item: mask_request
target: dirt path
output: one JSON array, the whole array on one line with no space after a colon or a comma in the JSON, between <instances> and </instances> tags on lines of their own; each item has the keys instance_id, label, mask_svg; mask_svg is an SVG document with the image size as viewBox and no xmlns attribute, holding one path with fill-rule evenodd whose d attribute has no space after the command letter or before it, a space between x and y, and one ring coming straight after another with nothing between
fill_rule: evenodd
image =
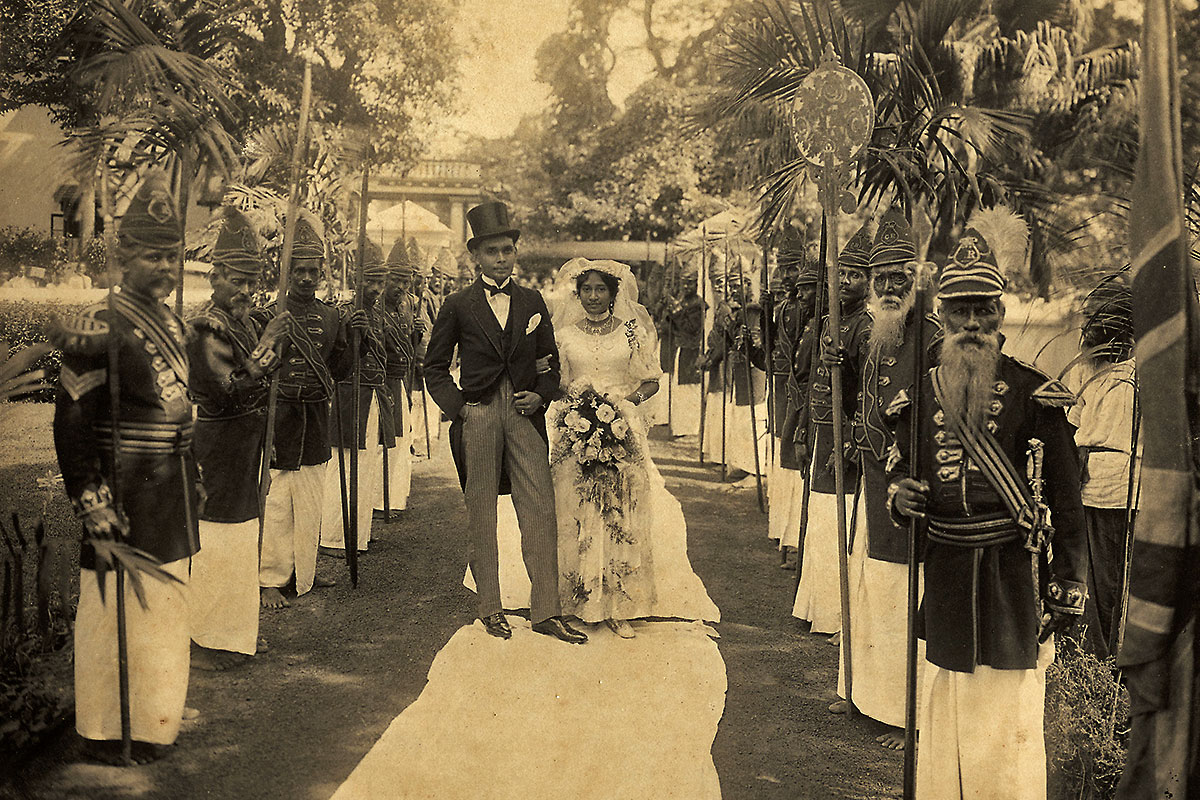
<instances>
[{"instance_id":1,"label":"dirt path","mask_svg":"<svg viewBox=\"0 0 1200 800\"><path fill-rule=\"evenodd\" d=\"M0 790L0 797L41 798L329 798L393 719L420 694L435 653L472 617L473 596L461 586L464 510L448 458L440 448L436 461L416 467L409 509L389 527L378 522L369 554L362 560L359 589L350 590L343 562L322 558L318 569L341 580L339 587L310 593L287 610L265 614L262 629L272 648L249 665L223 674L193 671L188 704L201 710L202 718L187 724L171 757L145 768L123 770L80 762L76 739L70 733L48 747ZM656 442L655 453L670 488L681 500L690 528L690 559L723 614L719 647L728 675L728 695L713 752L724 798L869 798L898 796L901 758L872 742L879 728L868 721L847 722L826 712L836 678L836 650L821 637L807 636L789 614L792 573L780 570L752 491L729 492L720 488L714 470L696 467L694 446Z\"/></svg>"}]
</instances>

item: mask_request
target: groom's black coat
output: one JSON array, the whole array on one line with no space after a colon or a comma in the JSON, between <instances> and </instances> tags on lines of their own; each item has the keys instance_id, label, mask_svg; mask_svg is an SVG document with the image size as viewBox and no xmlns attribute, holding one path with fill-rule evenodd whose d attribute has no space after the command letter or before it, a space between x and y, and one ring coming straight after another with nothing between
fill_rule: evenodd
<instances>
[{"instance_id":1,"label":"groom's black coat","mask_svg":"<svg viewBox=\"0 0 1200 800\"><path fill-rule=\"evenodd\" d=\"M424 372L427 389L437 404L452 421L449 433L451 449L462 484L465 488L467 466L462 445L460 412L464 403L488 400L506 373L515 392L535 391L548 403L559 392L560 374L559 358L549 312L540 292L511 283L512 291L508 324L501 329L488 302L483 282L479 280L446 298L435 322L426 349ZM529 418L545 440L544 406ZM459 384L451 377L450 368L456 346L460 365ZM536 360L548 355L550 359L550 371L538 374ZM509 493L507 474L501 474L500 494ZM539 317L531 331L529 324Z\"/></svg>"}]
</instances>

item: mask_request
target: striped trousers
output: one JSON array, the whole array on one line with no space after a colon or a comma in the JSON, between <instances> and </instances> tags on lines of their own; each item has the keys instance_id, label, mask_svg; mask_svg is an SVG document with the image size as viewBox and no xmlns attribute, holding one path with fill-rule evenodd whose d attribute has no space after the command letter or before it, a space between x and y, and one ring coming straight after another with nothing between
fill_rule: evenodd
<instances>
[{"instance_id":1,"label":"striped trousers","mask_svg":"<svg viewBox=\"0 0 1200 800\"><path fill-rule=\"evenodd\" d=\"M497 501L501 470L506 472L511 482L512 496L521 534L522 555L531 583L531 621L535 623L560 614L558 587L557 530L553 488L548 459L548 447L529 418L515 409L511 384L506 377L491 398L477 404L467 404L462 411L462 442L466 465L464 498L468 514L469 561L477 586L479 616L484 617L502 611L498 568Z\"/></svg>"}]
</instances>

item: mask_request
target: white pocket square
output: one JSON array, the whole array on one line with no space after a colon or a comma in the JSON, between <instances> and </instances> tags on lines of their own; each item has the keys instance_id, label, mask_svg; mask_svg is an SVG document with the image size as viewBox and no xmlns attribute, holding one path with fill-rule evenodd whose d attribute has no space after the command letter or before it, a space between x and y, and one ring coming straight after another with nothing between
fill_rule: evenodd
<instances>
[{"instance_id":1,"label":"white pocket square","mask_svg":"<svg viewBox=\"0 0 1200 800\"><path fill-rule=\"evenodd\" d=\"M525 334L529 335L537 328L542 319L541 313L535 313L530 319L525 330Z\"/></svg>"}]
</instances>

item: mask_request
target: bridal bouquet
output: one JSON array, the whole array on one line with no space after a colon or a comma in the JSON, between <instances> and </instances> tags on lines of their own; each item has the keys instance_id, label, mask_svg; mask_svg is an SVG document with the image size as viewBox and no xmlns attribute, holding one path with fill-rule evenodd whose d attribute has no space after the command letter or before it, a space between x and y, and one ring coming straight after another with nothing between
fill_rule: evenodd
<instances>
[{"instance_id":1,"label":"bridal bouquet","mask_svg":"<svg viewBox=\"0 0 1200 800\"><path fill-rule=\"evenodd\" d=\"M560 432L550 462L557 465L571 459L578 463L582 477L594 479L617 472L622 464L640 462L642 455L634 434L615 402L599 394L593 389L585 387L568 392L550 423Z\"/></svg>"}]
</instances>

